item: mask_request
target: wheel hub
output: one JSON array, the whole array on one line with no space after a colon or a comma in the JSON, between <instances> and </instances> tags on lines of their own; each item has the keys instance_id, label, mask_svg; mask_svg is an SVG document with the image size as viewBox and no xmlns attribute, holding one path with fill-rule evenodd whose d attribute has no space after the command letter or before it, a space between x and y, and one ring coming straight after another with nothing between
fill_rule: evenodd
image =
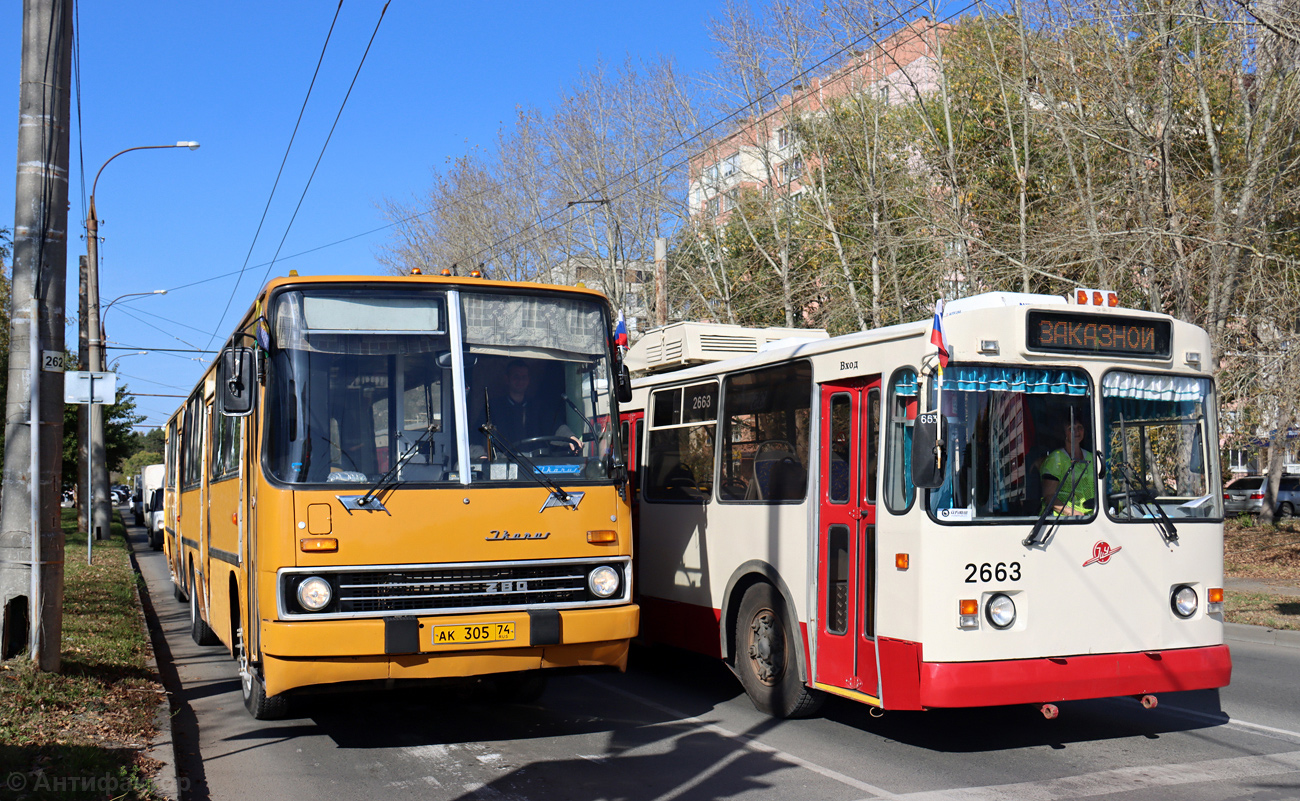
<instances>
[{"instance_id":1,"label":"wheel hub","mask_svg":"<svg viewBox=\"0 0 1300 801\"><path fill-rule=\"evenodd\" d=\"M751 638L748 655L753 664L755 675L764 683L770 685L776 683L783 670L782 658L783 650L779 628L770 610L763 610L756 614L751 622Z\"/></svg>"}]
</instances>

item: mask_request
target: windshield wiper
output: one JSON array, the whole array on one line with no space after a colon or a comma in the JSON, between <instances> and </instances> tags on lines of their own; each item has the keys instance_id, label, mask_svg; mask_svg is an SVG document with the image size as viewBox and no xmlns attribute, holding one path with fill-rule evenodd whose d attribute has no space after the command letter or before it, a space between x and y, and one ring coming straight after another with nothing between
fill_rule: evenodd
<instances>
[{"instance_id":1,"label":"windshield wiper","mask_svg":"<svg viewBox=\"0 0 1300 801\"><path fill-rule=\"evenodd\" d=\"M1136 493L1127 490L1125 495L1130 498L1133 505L1147 517L1151 519L1166 543L1178 542L1177 528L1157 500L1153 489L1146 483L1144 478L1126 462L1119 462L1116 466L1120 471L1126 484L1135 485L1139 488ZM1150 513L1153 506L1157 514Z\"/></svg>"},{"instance_id":2,"label":"windshield wiper","mask_svg":"<svg viewBox=\"0 0 1300 801\"><path fill-rule=\"evenodd\" d=\"M566 403L578 416L583 422L586 427L590 430L592 439L598 437L598 430L596 426L570 398L567 393L561 393L561 397Z\"/></svg>"},{"instance_id":3,"label":"windshield wiper","mask_svg":"<svg viewBox=\"0 0 1300 801\"><path fill-rule=\"evenodd\" d=\"M489 421L479 426L479 431L489 439L490 443L510 457L527 468L534 479L545 487L558 504L576 511L578 502L582 498L582 493L569 493L548 478L535 463L521 453L515 450L498 435L494 425Z\"/></svg>"},{"instance_id":4,"label":"windshield wiper","mask_svg":"<svg viewBox=\"0 0 1300 801\"><path fill-rule=\"evenodd\" d=\"M1054 521L1048 530L1044 533L1044 524L1049 513L1053 513L1056 505L1061 498L1061 493L1065 486L1065 481L1060 481L1050 502L1045 504L1028 537L1021 543L1028 548L1038 545L1045 545L1054 535L1060 524L1062 515L1054 515ZM1085 475L1083 471L1080 471L1063 503L1071 503L1075 492ZM1072 460L1064 473L1068 476L1076 464L1083 464L1082 460Z\"/></svg>"},{"instance_id":5,"label":"windshield wiper","mask_svg":"<svg viewBox=\"0 0 1300 801\"><path fill-rule=\"evenodd\" d=\"M416 454L421 443L427 441L434 431L434 427L430 426L427 430L404 451L403 451L390 469L380 476L367 492L361 496L336 496L350 515L352 508L369 511L380 510L391 515L383 505L382 497L397 486L401 482L397 477L401 467Z\"/></svg>"}]
</instances>

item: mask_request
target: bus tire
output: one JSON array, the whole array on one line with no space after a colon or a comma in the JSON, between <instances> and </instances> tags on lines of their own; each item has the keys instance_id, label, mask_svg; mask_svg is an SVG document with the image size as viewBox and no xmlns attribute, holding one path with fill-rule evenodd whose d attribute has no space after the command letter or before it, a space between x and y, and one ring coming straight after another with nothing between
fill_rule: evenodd
<instances>
[{"instance_id":1,"label":"bus tire","mask_svg":"<svg viewBox=\"0 0 1300 801\"><path fill-rule=\"evenodd\" d=\"M244 706L251 716L257 720L279 720L286 716L288 708L287 698L283 695L267 696L263 676L259 667L250 663L247 654L242 621L237 625L235 637L236 645L236 656Z\"/></svg>"},{"instance_id":2,"label":"bus tire","mask_svg":"<svg viewBox=\"0 0 1300 801\"><path fill-rule=\"evenodd\" d=\"M796 650L799 646L797 639L791 637L786 624L786 607L783 599L771 584L760 582L750 587L743 596L738 614L733 652L737 674L745 690L758 710L777 718L803 717L815 713L823 701L823 695L806 687L799 670Z\"/></svg>"},{"instance_id":3,"label":"bus tire","mask_svg":"<svg viewBox=\"0 0 1300 801\"><path fill-rule=\"evenodd\" d=\"M197 586L191 569L189 584L189 606L191 622L191 637L195 644L202 646L210 646L219 644L219 639L210 627L203 619L199 607Z\"/></svg>"}]
</instances>

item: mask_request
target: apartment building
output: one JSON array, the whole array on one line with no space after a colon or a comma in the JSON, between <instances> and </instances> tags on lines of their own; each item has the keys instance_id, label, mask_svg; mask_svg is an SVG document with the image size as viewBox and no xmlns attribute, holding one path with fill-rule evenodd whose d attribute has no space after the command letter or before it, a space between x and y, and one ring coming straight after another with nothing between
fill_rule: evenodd
<instances>
[{"instance_id":1,"label":"apartment building","mask_svg":"<svg viewBox=\"0 0 1300 801\"><path fill-rule=\"evenodd\" d=\"M854 53L845 65L824 77L816 77L795 86L759 116L742 121L739 126L689 159L689 206L693 217L723 221L734 208L742 191L749 190L796 197L803 192L807 166L793 127L799 119L823 113L831 104L844 98L869 93L886 104L902 105L937 89L938 77L936 47L952 26L922 18L908 24L869 50Z\"/></svg>"}]
</instances>

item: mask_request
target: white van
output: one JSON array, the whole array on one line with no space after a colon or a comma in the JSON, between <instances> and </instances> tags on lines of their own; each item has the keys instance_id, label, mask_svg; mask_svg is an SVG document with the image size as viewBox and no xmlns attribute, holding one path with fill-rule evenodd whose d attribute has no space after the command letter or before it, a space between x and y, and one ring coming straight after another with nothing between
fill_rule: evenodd
<instances>
[{"instance_id":1,"label":"white van","mask_svg":"<svg viewBox=\"0 0 1300 801\"><path fill-rule=\"evenodd\" d=\"M137 507L136 524L147 526L150 546L155 550L162 549L162 528L160 524L155 526L153 517L161 518L161 502L165 468L163 464L145 466L140 473L140 501ZM159 512L156 516L154 512L155 503Z\"/></svg>"}]
</instances>

